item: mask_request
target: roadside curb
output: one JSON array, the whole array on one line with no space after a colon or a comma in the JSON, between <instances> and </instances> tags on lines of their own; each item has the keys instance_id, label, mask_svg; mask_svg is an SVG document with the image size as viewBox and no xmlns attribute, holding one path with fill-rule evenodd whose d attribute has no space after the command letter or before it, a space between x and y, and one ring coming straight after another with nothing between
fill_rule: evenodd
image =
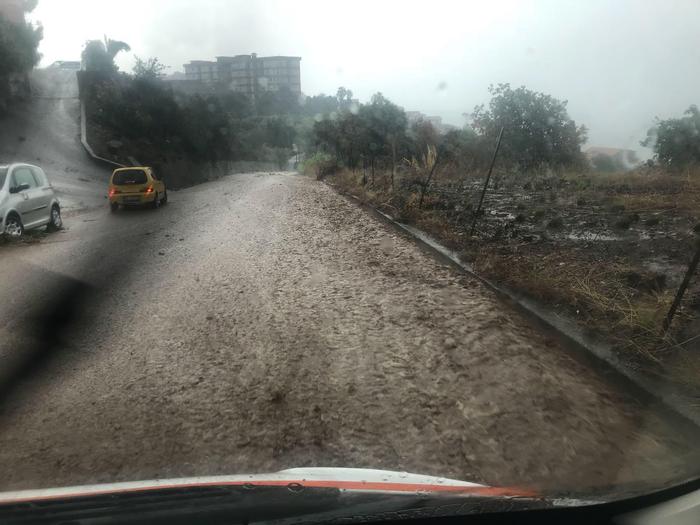
<instances>
[{"instance_id":1,"label":"roadside curb","mask_svg":"<svg viewBox=\"0 0 700 525\"><path fill-rule=\"evenodd\" d=\"M81 144L92 159L103 164L107 164L111 167L116 168L126 167L126 166L96 155L87 140L85 103L81 99L80 104L80 116Z\"/></svg>"},{"instance_id":2,"label":"roadside curb","mask_svg":"<svg viewBox=\"0 0 700 525\"><path fill-rule=\"evenodd\" d=\"M700 406L694 409L692 405L698 401L682 393L672 385L657 381L626 366L615 354L609 344L592 338L584 333L574 320L564 317L553 312L544 305L512 289L500 285L476 273L469 264L462 261L458 255L421 230L400 222L372 205L351 194L342 191L330 183L326 182L338 194L345 197L371 212L381 220L409 237L419 245L460 271L478 280L529 317L552 331L579 355L607 375L611 373L634 392L639 394L647 399L659 402L676 415L692 424L696 429L700 429Z\"/></svg>"}]
</instances>

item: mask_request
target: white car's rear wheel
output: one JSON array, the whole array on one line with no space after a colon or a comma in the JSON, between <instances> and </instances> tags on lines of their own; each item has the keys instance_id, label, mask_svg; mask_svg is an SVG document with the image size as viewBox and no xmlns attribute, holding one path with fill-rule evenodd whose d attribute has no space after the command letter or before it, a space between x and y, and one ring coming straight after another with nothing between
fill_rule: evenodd
<instances>
[{"instance_id":1,"label":"white car's rear wheel","mask_svg":"<svg viewBox=\"0 0 700 525\"><path fill-rule=\"evenodd\" d=\"M47 230L51 232L59 230L62 226L62 219L60 209L58 205L54 204L51 210L50 221L47 226Z\"/></svg>"}]
</instances>

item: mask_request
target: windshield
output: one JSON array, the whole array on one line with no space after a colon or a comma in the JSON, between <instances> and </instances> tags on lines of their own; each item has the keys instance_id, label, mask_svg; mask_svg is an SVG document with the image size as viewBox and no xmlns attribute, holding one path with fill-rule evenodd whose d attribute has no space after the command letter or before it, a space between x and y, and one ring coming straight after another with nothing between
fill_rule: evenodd
<instances>
[{"instance_id":1,"label":"windshield","mask_svg":"<svg viewBox=\"0 0 700 525\"><path fill-rule=\"evenodd\" d=\"M142 170L126 170L115 172L112 177L112 184L117 185L127 185L144 184L147 182L147 178L146 173Z\"/></svg>"},{"instance_id":2,"label":"windshield","mask_svg":"<svg viewBox=\"0 0 700 525\"><path fill-rule=\"evenodd\" d=\"M610 499L619 494L641 494L697 478L700 473L700 75L698 65L700 2L515 0L300 2L191 1L4 0L0 4L0 157L4 164L41 168L51 185L19 191L0 200L0 491L207 476L257 475L294 468L373 469L353 477L381 485L385 471L430 477L431 491L444 479L525 490L531 495ZM313 471L318 486L343 476L351 471Z\"/></svg>"}]
</instances>

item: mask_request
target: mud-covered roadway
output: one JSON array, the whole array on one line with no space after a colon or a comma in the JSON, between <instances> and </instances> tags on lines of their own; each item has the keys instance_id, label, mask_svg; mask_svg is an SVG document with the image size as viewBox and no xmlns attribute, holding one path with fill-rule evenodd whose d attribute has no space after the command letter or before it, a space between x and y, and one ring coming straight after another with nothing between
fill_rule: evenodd
<instances>
[{"instance_id":1,"label":"mud-covered roadway","mask_svg":"<svg viewBox=\"0 0 700 525\"><path fill-rule=\"evenodd\" d=\"M92 287L78 322L61 335L58 353L38 367L0 402L0 490L170 477L261 472L300 466L370 467L423 473L499 485L523 485L562 490L641 482L652 486L685 479L697 473L696 437L687 428L625 390L617 380L586 363L471 277L460 274L321 182L290 173L235 175L170 195L170 203L159 210L133 210L110 214L106 206L67 219L66 230L34 242L0 246L2 303L0 310L0 367L29 343L39 329L27 321L33 306L47 300L54 283L73 278Z\"/></svg>"}]
</instances>

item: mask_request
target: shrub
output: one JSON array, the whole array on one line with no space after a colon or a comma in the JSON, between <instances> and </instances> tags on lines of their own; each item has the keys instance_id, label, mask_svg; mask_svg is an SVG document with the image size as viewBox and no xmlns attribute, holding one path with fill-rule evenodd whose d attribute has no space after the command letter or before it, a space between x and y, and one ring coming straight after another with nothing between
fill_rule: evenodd
<instances>
[{"instance_id":1,"label":"shrub","mask_svg":"<svg viewBox=\"0 0 700 525\"><path fill-rule=\"evenodd\" d=\"M308 175L314 175L317 179L321 179L325 176L335 172L338 168L337 164L331 155L322 152L318 152L302 162L302 172Z\"/></svg>"}]
</instances>

